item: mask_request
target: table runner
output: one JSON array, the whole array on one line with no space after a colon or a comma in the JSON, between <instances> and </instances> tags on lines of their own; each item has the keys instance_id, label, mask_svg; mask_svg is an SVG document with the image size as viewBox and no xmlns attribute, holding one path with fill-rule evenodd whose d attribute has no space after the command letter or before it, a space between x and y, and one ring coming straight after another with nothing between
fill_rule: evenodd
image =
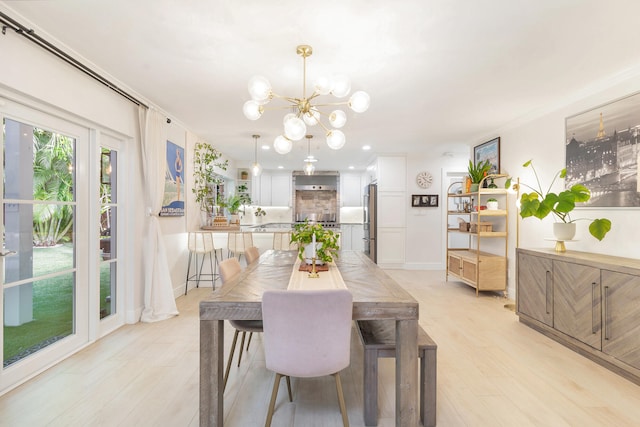
<instances>
[{"instance_id":1,"label":"table runner","mask_svg":"<svg viewBox=\"0 0 640 427\"><path fill-rule=\"evenodd\" d=\"M294 265L287 289L290 290L309 290L332 289L347 289L346 285L337 267L333 262L328 264L330 269L327 271L319 272L319 278L308 278L309 273L305 271L299 271L301 262L298 258Z\"/></svg>"}]
</instances>

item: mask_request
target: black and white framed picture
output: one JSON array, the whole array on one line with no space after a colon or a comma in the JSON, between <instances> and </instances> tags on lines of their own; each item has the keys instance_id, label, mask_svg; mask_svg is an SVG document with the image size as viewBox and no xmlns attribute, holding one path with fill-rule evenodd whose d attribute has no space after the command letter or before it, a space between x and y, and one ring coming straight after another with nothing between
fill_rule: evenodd
<instances>
[{"instance_id":1,"label":"black and white framed picture","mask_svg":"<svg viewBox=\"0 0 640 427\"><path fill-rule=\"evenodd\" d=\"M567 188L579 183L585 185L591 192L591 199L582 205L590 207L640 207L640 197L638 175L638 150L640 139L640 93L631 95L566 118L565 122L566 134L566 173L565 184Z\"/></svg>"},{"instance_id":2,"label":"black and white framed picture","mask_svg":"<svg viewBox=\"0 0 640 427\"><path fill-rule=\"evenodd\" d=\"M411 202L412 207L438 207L438 195L412 195L412 204Z\"/></svg>"}]
</instances>

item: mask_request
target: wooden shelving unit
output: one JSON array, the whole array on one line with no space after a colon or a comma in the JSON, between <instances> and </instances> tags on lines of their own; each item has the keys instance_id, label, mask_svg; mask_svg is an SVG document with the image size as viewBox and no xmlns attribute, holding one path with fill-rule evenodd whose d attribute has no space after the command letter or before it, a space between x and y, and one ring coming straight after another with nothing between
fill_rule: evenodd
<instances>
[{"instance_id":1,"label":"wooden shelving unit","mask_svg":"<svg viewBox=\"0 0 640 427\"><path fill-rule=\"evenodd\" d=\"M450 185L447 192L447 248L446 257L447 263L446 278L448 282L450 276L476 289L476 295L481 291L502 291L506 296L507 284L508 207L507 198L507 190L503 188L482 188L483 182L492 179L501 183L508 176L499 174L486 176L477 192L454 192L453 189L457 187L463 188L463 183L457 182ZM491 197L498 200L499 209L495 210L481 209ZM469 229L454 226L450 221L457 217L462 219L469 225ZM458 239L458 245L453 246L454 235L461 235L467 238ZM461 209L460 206L467 207L471 209ZM457 210L451 208L458 205ZM467 242L462 245L460 241Z\"/></svg>"}]
</instances>

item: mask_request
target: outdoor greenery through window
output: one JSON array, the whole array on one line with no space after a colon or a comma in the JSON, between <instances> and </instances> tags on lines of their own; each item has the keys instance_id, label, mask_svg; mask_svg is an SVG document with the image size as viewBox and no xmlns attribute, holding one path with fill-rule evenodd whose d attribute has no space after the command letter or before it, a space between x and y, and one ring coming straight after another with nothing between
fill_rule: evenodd
<instances>
[{"instance_id":1,"label":"outdoor greenery through window","mask_svg":"<svg viewBox=\"0 0 640 427\"><path fill-rule=\"evenodd\" d=\"M74 172L76 142L74 138L9 119L3 119L4 158L3 201L3 250L16 252L4 258L3 365L8 366L61 339L74 333L74 296L76 289L74 230L75 215Z\"/></svg>"}]
</instances>

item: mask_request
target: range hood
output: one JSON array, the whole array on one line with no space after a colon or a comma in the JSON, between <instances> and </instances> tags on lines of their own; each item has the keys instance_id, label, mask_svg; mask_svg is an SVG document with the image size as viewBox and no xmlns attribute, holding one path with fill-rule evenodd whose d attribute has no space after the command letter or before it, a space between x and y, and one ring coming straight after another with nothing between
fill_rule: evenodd
<instances>
[{"instance_id":1,"label":"range hood","mask_svg":"<svg viewBox=\"0 0 640 427\"><path fill-rule=\"evenodd\" d=\"M307 175L302 171L293 171L292 175L293 179L293 186L295 190L306 191L338 191L339 173L336 171L323 171L317 172L312 175Z\"/></svg>"}]
</instances>

